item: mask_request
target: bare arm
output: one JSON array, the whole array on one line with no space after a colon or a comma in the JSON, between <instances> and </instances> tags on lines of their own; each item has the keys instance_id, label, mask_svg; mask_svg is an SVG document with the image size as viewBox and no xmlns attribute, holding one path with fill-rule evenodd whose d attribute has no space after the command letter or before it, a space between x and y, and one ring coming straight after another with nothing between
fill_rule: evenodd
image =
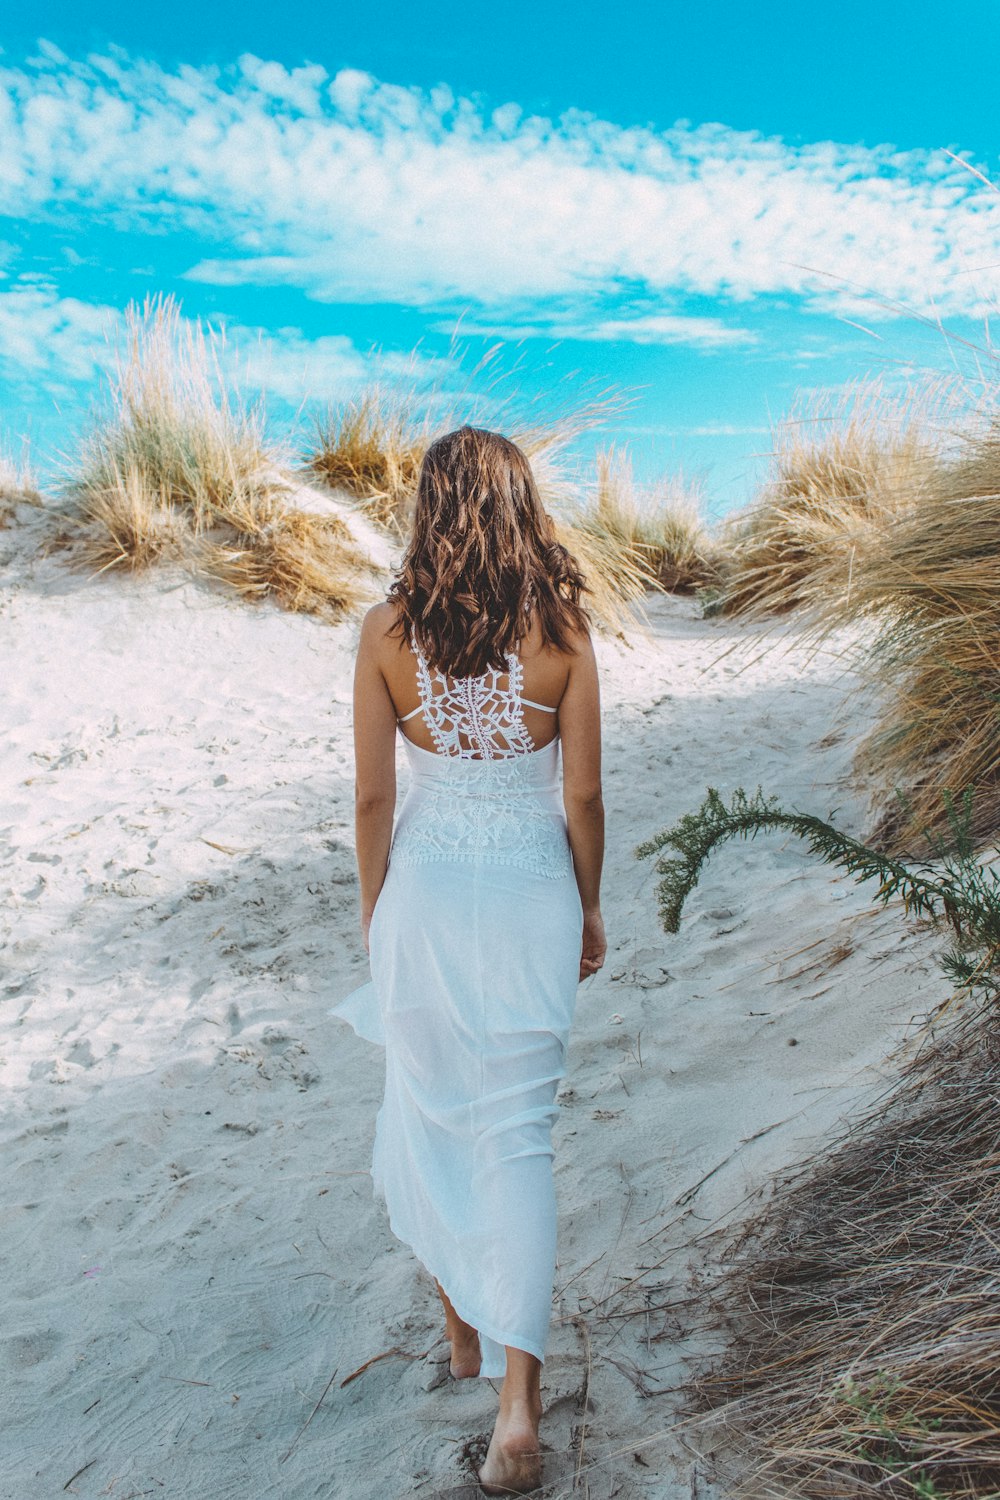
<instances>
[{"instance_id":1,"label":"bare arm","mask_svg":"<svg viewBox=\"0 0 1000 1500\"><path fill-rule=\"evenodd\" d=\"M386 876L396 796L395 757L396 714L379 661L386 623L385 605L369 610L363 623L355 669L354 706L356 848L361 890L361 921L366 950L372 913Z\"/></svg>"},{"instance_id":2,"label":"bare arm","mask_svg":"<svg viewBox=\"0 0 1000 1500\"><path fill-rule=\"evenodd\" d=\"M581 636L571 661L568 682L558 709L563 761L563 798L576 878L585 917L580 979L588 977L602 967L607 947L600 907L600 885L604 848L604 810L601 779L600 695L596 663L590 636Z\"/></svg>"}]
</instances>

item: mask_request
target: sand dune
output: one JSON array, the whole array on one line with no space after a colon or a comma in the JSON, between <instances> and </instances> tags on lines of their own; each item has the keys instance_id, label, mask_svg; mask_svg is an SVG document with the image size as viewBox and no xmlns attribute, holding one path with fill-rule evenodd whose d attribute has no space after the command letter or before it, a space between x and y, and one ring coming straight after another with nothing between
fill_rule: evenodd
<instances>
[{"instance_id":1,"label":"sand dune","mask_svg":"<svg viewBox=\"0 0 1000 1500\"><path fill-rule=\"evenodd\" d=\"M2 756L4 881L2 1270L7 1308L0 1340L6 1421L0 1472L2 1500L155 1494L185 1500L476 1495L467 1457L492 1424L494 1397L486 1382L449 1382L434 1287L389 1233L367 1176L383 1057L325 1011L368 971L356 924L349 696L356 628L246 606L177 574L87 580L33 551L40 517L22 510L20 525L0 535L0 620L5 698ZM557 1136L560 1238L553 1338L544 1376L548 1493L657 1497L709 1495L696 1449L674 1423L686 1358L701 1352L684 1332L689 1280L708 1250L696 1237L741 1215L751 1197L886 1077L885 1055L941 991L931 933L908 931L897 911L873 913L868 893L777 837L729 848L714 861L675 939L657 926L651 868L632 857L635 844L699 803L706 785L756 787L860 829L864 810L845 778L863 723L840 657L808 654L792 635L767 655L742 625L699 619L694 604L668 599L650 605L648 629L598 643L606 712L608 967L581 989Z\"/></svg>"}]
</instances>

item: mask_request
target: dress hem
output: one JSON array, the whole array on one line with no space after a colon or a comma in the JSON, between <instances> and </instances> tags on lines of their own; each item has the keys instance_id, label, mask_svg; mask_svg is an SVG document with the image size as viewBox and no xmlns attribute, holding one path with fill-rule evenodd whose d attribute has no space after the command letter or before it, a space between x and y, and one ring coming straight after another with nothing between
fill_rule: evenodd
<instances>
[{"instance_id":1,"label":"dress hem","mask_svg":"<svg viewBox=\"0 0 1000 1500\"><path fill-rule=\"evenodd\" d=\"M451 1294L445 1286L448 1297L459 1316L479 1333L500 1346L516 1348L535 1357L544 1365L545 1359L544 1352L539 1352L539 1346L532 1341L519 1336L499 1333L471 1316L458 1306ZM410 1250L430 1276L443 1286L442 1278L431 1268L428 1259L411 1239L399 1231L393 1221L384 1193L378 1192L385 1206L390 1229L396 1239ZM481 1366L478 1378L502 1379L505 1372L484 1370Z\"/></svg>"}]
</instances>

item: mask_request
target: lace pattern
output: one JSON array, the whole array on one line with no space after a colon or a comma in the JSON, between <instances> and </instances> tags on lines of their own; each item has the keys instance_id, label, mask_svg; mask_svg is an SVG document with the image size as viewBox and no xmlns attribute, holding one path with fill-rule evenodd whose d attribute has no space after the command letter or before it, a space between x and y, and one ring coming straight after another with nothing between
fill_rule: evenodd
<instances>
[{"instance_id":1,"label":"lace pattern","mask_svg":"<svg viewBox=\"0 0 1000 1500\"><path fill-rule=\"evenodd\" d=\"M415 776L394 837L390 860L399 867L439 861L509 865L550 878L563 878L573 872L564 819L552 798L556 788L540 785L535 745L524 723L522 702L523 666L515 653L508 654L506 674L494 668L479 677L448 680L440 672L432 673L414 642L422 714L437 748L433 775ZM509 680L506 689L500 685L503 675Z\"/></svg>"},{"instance_id":2,"label":"lace pattern","mask_svg":"<svg viewBox=\"0 0 1000 1500\"><path fill-rule=\"evenodd\" d=\"M512 790L505 795L456 797L450 788L423 789L412 817L401 823L393 843L391 860L401 867L443 860L475 864L511 865L538 875L559 879L571 873L572 867L564 825L559 818L546 810L534 792L522 798Z\"/></svg>"},{"instance_id":3,"label":"lace pattern","mask_svg":"<svg viewBox=\"0 0 1000 1500\"><path fill-rule=\"evenodd\" d=\"M414 643L418 688L424 717L439 753L466 759L503 759L535 750L534 743L524 723L522 705L523 667L516 653L507 653L507 674L495 668L478 677L456 678L451 684L439 670L432 673L423 655ZM508 679L507 689L501 688L500 681L505 674Z\"/></svg>"}]
</instances>

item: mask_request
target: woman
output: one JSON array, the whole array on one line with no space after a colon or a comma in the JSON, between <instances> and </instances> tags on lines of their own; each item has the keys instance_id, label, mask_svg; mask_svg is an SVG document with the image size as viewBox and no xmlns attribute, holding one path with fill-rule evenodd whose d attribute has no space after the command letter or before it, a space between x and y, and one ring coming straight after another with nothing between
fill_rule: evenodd
<instances>
[{"instance_id":1,"label":"woman","mask_svg":"<svg viewBox=\"0 0 1000 1500\"><path fill-rule=\"evenodd\" d=\"M598 896L604 841L597 670L580 596L585 584L570 554L556 541L524 453L498 434L465 426L432 443L421 466L412 536L387 602L367 612L361 634L355 678L356 820L362 927L374 979L333 1011L386 1048L386 1090L377 1123L372 1173L395 1235L410 1246L435 1280L443 1304L453 1377L503 1377L497 1421L479 1479L486 1493L527 1492L541 1484L540 1375L550 1317L556 1243L551 1132L578 982L602 967L606 946ZM410 787L394 829L396 732L402 734L411 771Z\"/></svg>"}]
</instances>

